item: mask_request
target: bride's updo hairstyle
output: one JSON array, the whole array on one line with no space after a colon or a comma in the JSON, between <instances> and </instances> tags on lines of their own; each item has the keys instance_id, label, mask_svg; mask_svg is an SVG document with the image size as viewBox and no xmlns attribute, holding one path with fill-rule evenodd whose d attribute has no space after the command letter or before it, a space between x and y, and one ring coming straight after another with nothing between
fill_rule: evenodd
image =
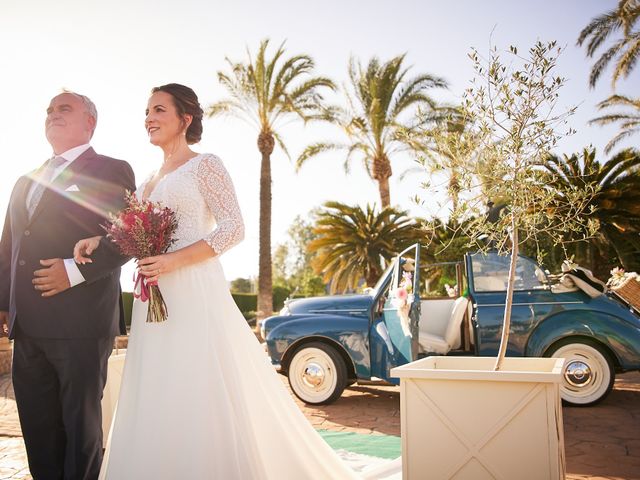
<instances>
[{"instance_id":1,"label":"bride's updo hairstyle","mask_svg":"<svg viewBox=\"0 0 640 480\"><path fill-rule=\"evenodd\" d=\"M172 83L153 88L151 93L162 92L168 93L172 96L174 105L178 113L181 117L186 114L192 116L192 121L185 133L187 144L194 144L200 142L203 129L202 125L203 111L199 103L197 96L191 88L180 84Z\"/></svg>"}]
</instances>

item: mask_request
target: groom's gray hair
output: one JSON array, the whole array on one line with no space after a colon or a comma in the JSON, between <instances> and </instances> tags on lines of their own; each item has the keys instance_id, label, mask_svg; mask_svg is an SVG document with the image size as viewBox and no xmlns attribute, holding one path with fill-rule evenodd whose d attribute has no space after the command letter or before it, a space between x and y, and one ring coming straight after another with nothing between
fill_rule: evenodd
<instances>
[{"instance_id":1,"label":"groom's gray hair","mask_svg":"<svg viewBox=\"0 0 640 480\"><path fill-rule=\"evenodd\" d=\"M62 93L70 94L80 99L83 103L88 114L92 116L95 120L97 126L98 115L96 106L90 98L86 96L70 90L63 88Z\"/></svg>"}]
</instances>

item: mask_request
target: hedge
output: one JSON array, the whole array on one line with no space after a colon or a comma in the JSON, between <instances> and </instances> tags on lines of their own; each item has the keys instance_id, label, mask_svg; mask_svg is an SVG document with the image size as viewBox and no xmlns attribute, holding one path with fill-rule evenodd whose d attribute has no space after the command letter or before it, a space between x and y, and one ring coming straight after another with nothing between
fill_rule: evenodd
<instances>
[{"instance_id":1,"label":"hedge","mask_svg":"<svg viewBox=\"0 0 640 480\"><path fill-rule=\"evenodd\" d=\"M122 292L122 298L124 307L125 321L127 326L130 327L131 323L131 319L133 300L133 292Z\"/></svg>"},{"instance_id":2,"label":"hedge","mask_svg":"<svg viewBox=\"0 0 640 480\"><path fill-rule=\"evenodd\" d=\"M235 293L231 293L240 311L242 312L257 311L257 295L255 294Z\"/></svg>"}]
</instances>

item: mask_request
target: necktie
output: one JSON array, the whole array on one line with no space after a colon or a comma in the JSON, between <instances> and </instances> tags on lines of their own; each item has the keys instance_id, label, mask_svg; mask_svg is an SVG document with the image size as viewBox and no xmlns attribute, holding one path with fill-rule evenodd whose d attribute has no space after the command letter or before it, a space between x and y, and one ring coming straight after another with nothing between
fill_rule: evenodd
<instances>
[{"instance_id":1,"label":"necktie","mask_svg":"<svg viewBox=\"0 0 640 480\"><path fill-rule=\"evenodd\" d=\"M38 177L36 185L32 193L30 203L29 201L28 208L29 218L31 218L37 206L40 201L45 189L52 179L56 169L67 161L61 156L56 156L49 160Z\"/></svg>"}]
</instances>

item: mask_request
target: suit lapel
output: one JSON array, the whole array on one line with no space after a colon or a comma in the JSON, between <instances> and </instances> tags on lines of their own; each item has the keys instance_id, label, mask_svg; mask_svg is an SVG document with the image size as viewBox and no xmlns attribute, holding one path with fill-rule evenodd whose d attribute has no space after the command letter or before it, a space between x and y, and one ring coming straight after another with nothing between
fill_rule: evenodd
<instances>
[{"instance_id":1,"label":"suit lapel","mask_svg":"<svg viewBox=\"0 0 640 480\"><path fill-rule=\"evenodd\" d=\"M18 220L20 225L26 225L29 221L26 203L28 193L33 183L33 173L22 176L19 180L19 184L16 189L15 196L12 200L12 204L11 208L14 218Z\"/></svg>"},{"instance_id":2,"label":"suit lapel","mask_svg":"<svg viewBox=\"0 0 640 480\"><path fill-rule=\"evenodd\" d=\"M74 180L80 176L81 172L89 166L97 157L96 152L90 147L61 172L58 176L44 192L29 222L31 223L47 208L61 195L64 196L65 189L73 184ZM26 208L26 199L25 201L25 210Z\"/></svg>"}]
</instances>

